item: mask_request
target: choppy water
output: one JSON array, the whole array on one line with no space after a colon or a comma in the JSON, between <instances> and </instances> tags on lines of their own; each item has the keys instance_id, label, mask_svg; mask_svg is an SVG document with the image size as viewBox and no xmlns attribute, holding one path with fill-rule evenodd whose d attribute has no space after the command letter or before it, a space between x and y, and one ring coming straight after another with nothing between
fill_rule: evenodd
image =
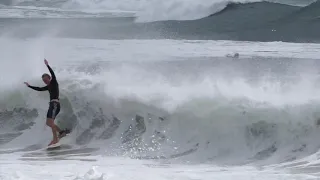
<instances>
[{"instance_id":1,"label":"choppy water","mask_svg":"<svg viewBox=\"0 0 320 180\"><path fill-rule=\"evenodd\" d=\"M0 74L0 179L182 179L231 179L235 176L240 179L318 179L319 129L320 119L319 102L319 55L320 45L315 43L285 43L279 41L308 42L318 42L319 2L305 1L267 2L217 1L196 1L178 0L166 1L98 1L1 1L0 16L0 45L1 49ZM44 150L51 137L50 130L44 125L48 102L48 93L33 91L23 85L24 80L35 86L42 86L40 75L48 69L42 64L45 56L56 73L60 87L62 108L56 123L62 128L72 128L72 133L63 140L61 148L51 151ZM231 57L236 53L240 53L238 58ZM256 41L278 41L274 42L260 42Z\"/></svg>"}]
</instances>

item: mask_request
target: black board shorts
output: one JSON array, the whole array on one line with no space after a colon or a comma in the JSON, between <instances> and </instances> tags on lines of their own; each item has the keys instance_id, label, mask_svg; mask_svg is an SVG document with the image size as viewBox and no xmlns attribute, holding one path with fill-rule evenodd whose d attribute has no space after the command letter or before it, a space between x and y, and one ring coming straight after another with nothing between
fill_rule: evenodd
<instances>
[{"instance_id":1,"label":"black board shorts","mask_svg":"<svg viewBox=\"0 0 320 180\"><path fill-rule=\"evenodd\" d=\"M55 119L58 114L59 114L60 110L60 104L59 102L51 101L49 104L49 108L47 114L47 118L54 119Z\"/></svg>"}]
</instances>

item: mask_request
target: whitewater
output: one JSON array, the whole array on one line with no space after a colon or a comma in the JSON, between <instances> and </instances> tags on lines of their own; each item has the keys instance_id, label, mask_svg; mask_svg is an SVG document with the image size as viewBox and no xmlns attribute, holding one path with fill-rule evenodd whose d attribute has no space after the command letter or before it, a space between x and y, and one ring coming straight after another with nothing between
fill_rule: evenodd
<instances>
[{"instance_id":1,"label":"whitewater","mask_svg":"<svg viewBox=\"0 0 320 180\"><path fill-rule=\"evenodd\" d=\"M0 180L30 179L93 180L121 179L160 180L222 179L297 180L319 179L320 131L320 69L319 56L320 48L318 31L320 6L319 1L303 1L293 0L281 1L203 0L199 1L179 0L162 1L154 0L128 0L124 1L100 0L0 0L0 83ZM49 96L48 92L36 92L22 84L26 81L35 86L44 86L40 76L49 71L42 61L46 58L56 74L60 89L61 110L55 122L61 128L73 129L71 134L61 140L61 149L45 150L52 137L50 130L45 124Z\"/></svg>"}]
</instances>

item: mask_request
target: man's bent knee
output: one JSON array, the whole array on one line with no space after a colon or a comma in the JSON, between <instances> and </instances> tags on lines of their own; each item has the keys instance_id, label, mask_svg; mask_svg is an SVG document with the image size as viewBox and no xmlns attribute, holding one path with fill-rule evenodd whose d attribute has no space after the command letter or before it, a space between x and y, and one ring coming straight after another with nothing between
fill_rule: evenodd
<instances>
[{"instance_id":1,"label":"man's bent knee","mask_svg":"<svg viewBox=\"0 0 320 180\"><path fill-rule=\"evenodd\" d=\"M52 127L54 126L54 119L48 118L46 122L47 126Z\"/></svg>"}]
</instances>

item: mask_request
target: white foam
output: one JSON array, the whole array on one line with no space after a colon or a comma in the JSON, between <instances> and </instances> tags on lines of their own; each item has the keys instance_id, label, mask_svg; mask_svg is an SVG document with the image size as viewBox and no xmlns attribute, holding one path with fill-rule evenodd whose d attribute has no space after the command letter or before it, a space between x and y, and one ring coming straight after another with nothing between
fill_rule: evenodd
<instances>
[{"instance_id":1,"label":"white foam","mask_svg":"<svg viewBox=\"0 0 320 180\"><path fill-rule=\"evenodd\" d=\"M220 95L231 98L244 97L261 102L267 101L276 105L305 103L310 101L319 99L317 91L313 86L316 77L307 76L310 71L300 75L302 80L290 87L286 87L288 90L283 89L282 85L268 80L262 80L257 86L252 86L247 83L245 79L239 77L227 82L224 77L213 76L209 75L200 81L192 82L182 79L178 86L167 81L162 75L146 70L139 68L139 66L123 65L114 69L110 69L100 74L92 75L74 71L75 68L83 63L93 63L101 61L130 62L149 62L179 60L176 58L195 58L204 57L208 58L223 57L231 52L238 52L241 57L253 58L256 56L267 57L300 58L317 59L320 48L320 44L308 44L273 42L264 43L258 42L214 41L157 40L91 40L69 39L44 39L21 41L12 39L0 39L0 45L4 51L3 54L4 59L1 63L0 70L3 75L1 81L3 86L2 91L9 89L17 89L17 86L24 87L23 82L34 79L38 79L39 74L48 71L43 64L43 58L46 57L59 72L59 78L64 81L68 81L73 80L70 85L79 82L91 82L82 85L89 86L94 86L97 84L104 84L106 93L115 97L120 97L135 96L145 101L160 98L167 99L171 99L165 106L178 105L191 98L204 97L213 97ZM30 83L36 85L41 85L41 82ZM235 87L239 91L234 91ZM19 62L19 66L15 65Z\"/></svg>"},{"instance_id":2,"label":"white foam","mask_svg":"<svg viewBox=\"0 0 320 180\"><path fill-rule=\"evenodd\" d=\"M204 57L208 58L223 57L230 52L238 52L241 57L253 57L257 56L266 57L300 58L317 59L320 46L319 44L302 44L275 42L264 43L258 42L213 41L186 41L164 40L124 40L120 41L104 40L70 40L52 41L50 44L59 43L59 46L50 45L52 53L48 54L49 58L63 61L72 60L79 62L93 61L140 62L170 61L170 59L177 60L177 57L190 58ZM98 82L106 85L106 93L116 97L121 97L134 96L146 101L159 98L174 100L162 105L165 107L180 104L189 99L200 97L215 97L218 95L231 98L244 97L261 102L269 102L275 105L307 103L311 100L316 100L320 98L316 93L317 89L313 88L314 78L310 77L306 74L304 78L292 87L287 87L290 91L285 91L279 83L271 82L267 79L256 86L252 86L247 83L245 79L239 77L227 82L223 76L222 77L209 75L200 81L192 82L182 79L179 85L171 83L161 75L141 68L123 64L125 65L107 71L94 77L80 76L91 81ZM78 54L80 49L82 55ZM66 76L70 72L66 72Z\"/></svg>"},{"instance_id":3,"label":"white foam","mask_svg":"<svg viewBox=\"0 0 320 180\"><path fill-rule=\"evenodd\" d=\"M1 162L5 163L10 162L4 166L0 166L1 173L0 177L4 180L11 180L24 179L28 180L39 179L46 179L50 180L57 179L88 180L105 180L109 179L114 180L126 179L141 180L148 180L151 178L157 180L182 179L197 179L210 180L214 179L221 180L228 180L234 179L235 175L239 180L255 179L253 180L271 180L290 179L294 180L303 179L315 179L317 176L305 174L291 174L278 170L261 170L251 167L219 167L207 165L193 165L171 164L161 164L150 161L146 161L132 160L124 158L101 158L97 162L66 161L23 161L11 158Z\"/></svg>"}]
</instances>

